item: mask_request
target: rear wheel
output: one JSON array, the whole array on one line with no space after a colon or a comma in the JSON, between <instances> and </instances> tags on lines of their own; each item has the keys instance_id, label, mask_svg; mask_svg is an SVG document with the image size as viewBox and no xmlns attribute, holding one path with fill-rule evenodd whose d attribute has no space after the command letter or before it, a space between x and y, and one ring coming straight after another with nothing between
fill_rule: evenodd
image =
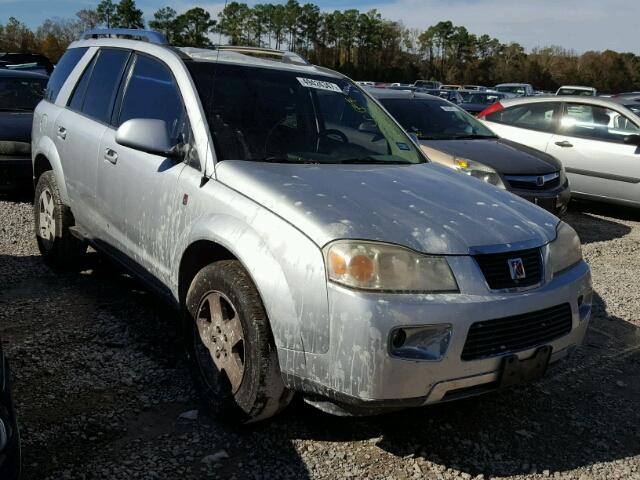
<instances>
[{"instance_id":1,"label":"rear wheel","mask_svg":"<svg viewBox=\"0 0 640 480\"><path fill-rule=\"evenodd\" d=\"M280 372L277 355L265 310L258 293L248 274L238 261L228 260L205 266L193 279L186 298L186 341L195 378L205 403L214 414L224 419L239 423L247 423L269 418L287 406L293 394L285 388Z\"/></svg>"},{"instance_id":2,"label":"rear wheel","mask_svg":"<svg viewBox=\"0 0 640 480\"><path fill-rule=\"evenodd\" d=\"M74 237L69 229L74 223L73 215L68 207L62 203L55 177L52 171L47 171L40 176L35 190L34 207L34 220L36 237L39 249L45 261L50 264L57 267L68 267L76 264L80 258L86 251L87 247L86 243Z\"/></svg>"}]
</instances>

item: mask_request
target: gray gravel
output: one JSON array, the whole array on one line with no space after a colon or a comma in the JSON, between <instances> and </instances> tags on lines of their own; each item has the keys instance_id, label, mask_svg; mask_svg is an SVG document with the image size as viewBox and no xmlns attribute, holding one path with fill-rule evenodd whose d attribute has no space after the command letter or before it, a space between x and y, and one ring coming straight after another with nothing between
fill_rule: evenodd
<instances>
[{"instance_id":1,"label":"gray gravel","mask_svg":"<svg viewBox=\"0 0 640 480\"><path fill-rule=\"evenodd\" d=\"M187 369L173 312L137 283L94 253L88 253L84 272L57 274L42 264L33 239L31 206L26 202L0 198L0 336L13 365L16 401L23 437L25 479L359 478L392 479L511 478L640 479L640 254L640 215L628 210L585 204L574 205L566 219L578 230L583 240L585 256L592 266L597 303L587 344L575 356L553 369L548 377L539 383L459 402L365 419L333 418L298 402L275 420L252 428L235 429L215 422L201 410Z\"/></svg>"}]
</instances>

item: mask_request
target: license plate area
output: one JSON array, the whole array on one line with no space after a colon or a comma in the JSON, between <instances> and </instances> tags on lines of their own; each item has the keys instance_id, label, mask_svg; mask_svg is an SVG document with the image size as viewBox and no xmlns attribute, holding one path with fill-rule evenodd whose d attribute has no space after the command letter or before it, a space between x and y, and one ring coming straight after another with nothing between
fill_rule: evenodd
<instances>
[{"instance_id":1,"label":"license plate area","mask_svg":"<svg viewBox=\"0 0 640 480\"><path fill-rule=\"evenodd\" d=\"M552 346L544 346L537 349L532 357L522 360L519 359L517 355L511 355L504 358L500 378L500 387L508 387L508 386L531 382L544 376L548 367L552 351Z\"/></svg>"}]
</instances>

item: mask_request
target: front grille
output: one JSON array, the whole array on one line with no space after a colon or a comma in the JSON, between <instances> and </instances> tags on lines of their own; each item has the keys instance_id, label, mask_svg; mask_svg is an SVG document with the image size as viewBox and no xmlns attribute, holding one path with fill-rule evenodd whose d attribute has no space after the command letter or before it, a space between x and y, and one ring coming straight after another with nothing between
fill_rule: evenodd
<instances>
[{"instance_id":1,"label":"front grille","mask_svg":"<svg viewBox=\"0 0 640 480\"><path fill-rule=\"evenodd\" d=\"M544 344L570 333L572 326L572 316L570 304L566 303L561 305L534 312L497 319L478 322L471 325L462 354L462 360L472 360L529 349L535 346Z\"/></svg>"},{"instance_id":2,"label":"front grille","mask_svg":"<svg viewBox=\"0 0 640 480\"><path fill-rule=\"evenodd\" d=\"M557 173L555 174L535 176L505 176L508 183L513 189L519 189L537 191L541 191L554 189L560 186L560 175Z\"/></svg>"},{"instance_id":3,"label":"front grille","mask_svg":"<svg viewBox=\"0 0 640 480\"><path fill-rule=\"evenodd\" d=\"M493 254L481 254L473 256L483 273L488 284L491 289L502 289L526 287L538 284L541 280L543 271L540 250L539 248L532 249ZM512 279L508 260L520 258L522 261L524 269L525 277L520 279Z\"/></svg>"}]
</instances>

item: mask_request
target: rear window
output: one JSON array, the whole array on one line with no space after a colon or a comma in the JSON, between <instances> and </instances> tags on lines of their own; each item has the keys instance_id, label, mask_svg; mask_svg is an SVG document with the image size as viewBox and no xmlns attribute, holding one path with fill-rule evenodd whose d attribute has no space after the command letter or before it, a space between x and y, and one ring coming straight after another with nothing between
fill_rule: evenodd
<instances>
[{"instance_id":1,"label":"rear window","mask_svg":"<svg viewBox=\"0 0 640 480\"><path fill-rule=\"evenodd\" d=\"M54 103L64 83L79 61L87 51L86 47L82 48L74 48L66 51L56 66L48 82L45 94L45 98Z\"/></svg>"},{"instance_id":2,"label":"rear window","mask_svg":"<svg viewBox=\"0 0 640 480\"><path fill-rule=\"evenodd\" d=\"M38 103L43 97L44 91L47 81L46 79L34 78L6 77L0 77L0 111L33 111Z\"/></svg>"},{"instance_id":3,"label":"rear window","mask_svg":"<svg viewBox=\"0 0 640 480\"><path fill-rule=\"evenodd\" d=\"M555 113L559 106L559 102L543 102L541 103L532 103L516 105L490 114L485 117L489 121L534 130L550 132L555 130L556 122Z\"/></svg>"}]
</instances>

